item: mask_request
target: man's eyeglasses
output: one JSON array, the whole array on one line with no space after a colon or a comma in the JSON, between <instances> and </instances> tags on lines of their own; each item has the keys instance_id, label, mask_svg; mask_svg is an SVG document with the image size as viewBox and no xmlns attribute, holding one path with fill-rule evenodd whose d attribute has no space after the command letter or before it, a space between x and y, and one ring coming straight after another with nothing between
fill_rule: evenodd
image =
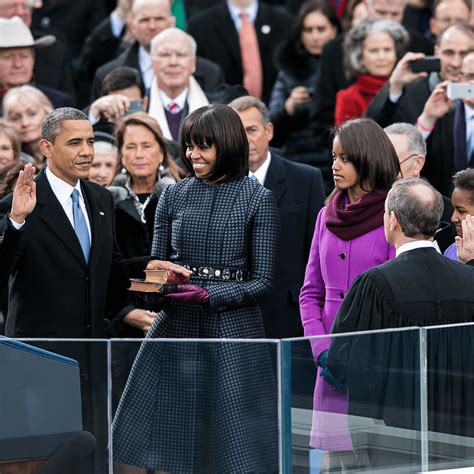
<instances>
[{"instance_id":1,"label":"man's eyeglasses","mask_svg":"<svg viewBox=\"0 0 474 474\"><path fill-rule=\"evenodd\" d=\"M414 156L418 156L418 153L414 153L410 155L401 161L400 161L399 165L401 166L403 164L411 158L416 157Z\"/></svg>"}]
</instances>

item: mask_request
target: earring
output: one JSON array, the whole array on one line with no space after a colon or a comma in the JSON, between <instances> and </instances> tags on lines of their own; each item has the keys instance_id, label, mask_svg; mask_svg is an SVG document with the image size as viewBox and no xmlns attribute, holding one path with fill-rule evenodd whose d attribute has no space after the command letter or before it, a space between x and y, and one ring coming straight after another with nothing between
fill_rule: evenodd
<instances>
[{"instance_id":1,"label":"earring","mask_svg":"<svg viewBox=\"0 0 474 474\"><path fill-rule=\"evenodd\" d=\"M164 164L160 164L158 169L160 172L161 174L165 169L163 165Z\"/></svg>"}]
</instances>

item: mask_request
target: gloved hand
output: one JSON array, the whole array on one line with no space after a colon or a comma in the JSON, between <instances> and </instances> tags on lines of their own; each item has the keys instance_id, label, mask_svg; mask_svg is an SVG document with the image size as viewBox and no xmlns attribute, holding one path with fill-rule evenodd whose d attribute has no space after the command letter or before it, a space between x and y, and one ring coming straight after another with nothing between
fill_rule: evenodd
<instances>
[{"instance_id":1,"label":"gloved hand","mask_svg":"<svg viewBox=\"0 0 474 474\"><path fill-rule=\"evenodd\" d=\"M325 369L327 365L328 350L325 350L319 354L317 361L317 363L321 368Z\"/></svg>"},{"instance_id":2,"label":"gloved hand","mask_svg":"<svg viewBox=\"0 0 474 474\"><path fill-rule=\"evenodd\" d=\"M332 386L334 391L347 391L347 387L345 383L337 383L334 377L330 371L326 366L321 372L320 376L329 384ZM326 357L327 359L327 355L326 353ZM318 360L319 362L319 357Z\"/></svg>"},{"instance_id":3,"label":"gloved hand","mask_svg":"<svg viewBox=\"0 0 474 474\"><path fill-rule=\"evenodd\" d=\"M161 297L165 300L183 302L189 302L199 304L203 304L207 303L209 299L209 295L207 290L197 285L181 284L176 286L176 292L166 294Z\"/></svg>"}]
</instances>

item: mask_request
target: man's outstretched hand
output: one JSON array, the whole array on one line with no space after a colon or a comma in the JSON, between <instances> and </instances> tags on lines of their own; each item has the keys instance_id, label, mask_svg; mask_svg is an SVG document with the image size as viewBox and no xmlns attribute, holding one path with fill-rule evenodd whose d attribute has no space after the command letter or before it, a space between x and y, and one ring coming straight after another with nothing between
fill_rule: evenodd
<instances>
[{"instance_id":1,"label":"man's outstretched hand","mask_svg":"<svg viewBox=\"0 0 474 474\"><path fill-rule=\"evenodd\" d=\"M461 262L466 263L474 259L474 216L468 215L462 222L462 227L463 237L455 236L455 241L456 245L458 258Z\"/></svg>"},{"instance_id":2,"label":"man's outstretched hand","mask_svg":"<svg viewBox=\"0 0 474 474\"><path fill-rule=\"evenodd\" d=\"M23 170L20 171L18 179L13 192L12 208L9 217L18 224L24 223L26 218L34 209L36 205L36 184L34 180L36 169L32 164L26 164Z\"/></svg>"}]
</instances>

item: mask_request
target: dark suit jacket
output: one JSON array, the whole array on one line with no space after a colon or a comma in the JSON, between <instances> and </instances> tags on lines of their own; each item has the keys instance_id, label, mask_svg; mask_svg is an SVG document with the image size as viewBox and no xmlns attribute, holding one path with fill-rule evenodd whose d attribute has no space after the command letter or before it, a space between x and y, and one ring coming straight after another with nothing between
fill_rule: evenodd
<instances>
[{"instance_id":1,"label":"dark suit jacket","mask_svg":"<svg viewBox=\"0 0 474 474\"><path fill-rule=\"evenodd\" d=\"M42 0L42 8L37 8L33 10L32 21L32 27L40 27L50 30L52 34L59 32L65 38L73 56L77 58L80 53L85 39L95 27L106 15L106 11L102 1L90 0L70 1L72 0Z\"/></svg>"},{"instance_id":2,"label":"dark suit jacket","mask_svg":"<svg viewBox=\"0 0 474 474\"><path fill-rule=\"evenodd\" d=\"M305 270L317 215L324 203L324 187L321 174L318 168L287 161L272 151L270 164L265 181L264 186L272 191L279 211L281 221L280 256L278 272L278 281L271 298L261 305L266 336L270 338L281 338L303 336L303 331L299 311L299 295L303 282Z\"/></svg>"},{"instance_id":3,"label":"dark suit jacket","mask_svg":"<svg viewBox=\"0 0 474 474\"><path fill-rule=\"evenodd\" d=\"M474 272L472 267L448 259L431 248L420 248L403 253L395 259L369 270L355 280L336 316L331 333L341 333L391 328L434 326L470 322L474 322ZM349 414L383 419L387 425L419 430L419 334L417 330L335 338L329 351L327 365L338 381L347 381L349 398ZM428 330L428 410L430 430L473 437L474 404L463 402L471 399L474 381L470 375L474 369L474 352L472 348L473 326Z\"/></svg>"},{"instance_id":4,"label":"dark suit jacket","mask_svg":"<svg viewBox=\"0 0 474 474\"><path fill-rule=\"evenodd\" d=\"M0 230L4 235L7 248L15 251L0 255L2 266L1 280L5 281L11 276L9 284L9 304L5 335L12 337L105 337L106 289L112 267L111 287L127 285L128 270L139 276L148 261L147 257L126 264L115 243L115 216L113 199L108 191L94 183L81 181L92 231L92 243L89 265L85 262L80 245L74 230L51 188L44 172L37 177L37 205L20 231L15 231L8 219L12 195L0 200Z\"/></svg>"},{"instance_id":5,"label":"dark suit jacket","mask_svg":"<svg viewBox=\"0 0 474 474\"><path fill-rule=\"evenodd\" d=\"M195 15L189 20L188 31L196 41L198 46L198 54L217 63L222 67L227 83L232 85L237 84L242 84L243 76L239 38L227 6L225 2ZM291 23L290 17L286 14L269 6L260 3L255 23L255 27L259 44L263 71L263 90L262 101L268 102L277 73L274 63L274 52L279 43L286 39ZM264 25L270 26L270 31L266 33L261 32Z\"/></svg>"},{"instance_id":6,"label":"dark suit jacket","mask_svg":"<svg viewBox=\"0 0 474 474\"><path fill-rule=\"evenodd\" d=\"M48 47L35 50L35 61L33 74L34 78L37 83L50 88L55 89L70 96L73 102L76 96L73 77L70 51L66 44L58 36L55 43ZM49 33L40 29L32 29L32 33L35 39L37 39Z\"/></svg>"},{"instance_id":7,"label":"dark suit jacket","mask_svg":"<svg viewBox=\"0 0 474 474\"><path fill-rule=\"evenodd\" d=\"M318 144L321 148L329 148L329 141L330 130L334 123L334 114L336 99L336 95L339 90L347 88L350 84L345 77L343 63L343 45L345 34L341 34L326 44L322 53L318 78L316 81L315 92L313 99L311 117L311 125L314 130ZM416 31L409 31L411 39L408 50L415 52L422 52L428 55L433 54L433 45L429 40Z\"/></svg>"},{"instance_id":8,"label":"dark suit jacket","mask_svg":"<svg viewBox=\"0 0 474 474\"><path fill-rule=\"evenodd\" d=\"M139 43L135 42L126 49L118 58L103 65L96 72L92 86L91 97L92 102L103 95L101 85L102 81L108 73L117 68L123 66L128 66L136 69L141 73L138 54L139 47ZM196 70L193 75L200 85L204 92L213 92L221 84L225 82L224 76L221 68L213 62L201 57L196 57Z\"/></svg>"}]
</instances>

